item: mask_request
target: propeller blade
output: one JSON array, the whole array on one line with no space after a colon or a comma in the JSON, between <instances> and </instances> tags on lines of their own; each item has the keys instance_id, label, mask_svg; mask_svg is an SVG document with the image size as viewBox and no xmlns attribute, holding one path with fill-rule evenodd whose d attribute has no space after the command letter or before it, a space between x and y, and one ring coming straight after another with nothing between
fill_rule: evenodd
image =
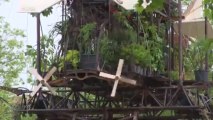
<instances>
[{"instance_id":1,"label":"propeller blade","mask_svg":"<svg viewBox=\"0 0 213 120\"><path fill-rule=\"evenodd\" d=\"M122 76L120 79L120 81L133 85L136 85L136 81L132 79L127 78Z\"/></svg>"},{"instance_id":2,"label":"propeller blade","mask_svg":"<svg viewBox=\"0 0 213 120\"><path fill-rule=\"evenodd\" d=\"M46 82L49 80L52 75L57 69L58 68L54 67L45 75L44 80Z\"/></svg>"},{"instance_id":3,"label":"propeller blade","mask_svg":"<svg viewBox=\"0 0 213 120\"><path fill-rule=\"evenodd\" d=\"M36 77L36 79L39 79L37 80L42 81L44 79L38 74L37 69L33 68L32 67L29 71L30 73Z\"/></svg>"},{"instance_id":4,"label":"propeller blade","mask_svg":"<svg viewBox=\"0 0 213 120\"><path fill-rule=\"evenodd\" d=\"M41 83L37 86L36 86L30 95L32 97L38 92L42 85Z\"/></svg>"},{"instance_id":5,"label":"propeller blade","mask_svg":"<svg viewBox=\"0 0 213 120\"><path fill-rule=\"evenodd\" d=\"M120 77L122 70L124 62L124 60L122 59L120 59L119 62L116 73L116 76Z\"/></svg>"},{"instance_id":6,"label":"propeller blade","mask_svg":"<svg viewBox=\"0 0 213 120\"><path fill-rule=\"evenodd\" d=\"M50 85L46 82L44 82L44 84L50 91L53 95L56 95L57 94Z\"/></svg>"},{"instance_id":7,"label":"propeller blade","mask_svg":"<svg viewBox=\"0 0 213 120\"><path fill-rule=\"evenodd\" d=\"M116 92L118 83L119 81L119 79L115 81L113 87L111 95L111 97L115 97Z\"/></svg>"},{"instance_id":8,"label":"propeller blade","mask_svg":"<svg viewBox=\"0 0 213 120\"><path fill-rule=\"evenodd\" d=\"M115 79L115 75L108 74L108 73L101 72L100 71L99 76L111 79Z\"/></svg>"}]
</instances>

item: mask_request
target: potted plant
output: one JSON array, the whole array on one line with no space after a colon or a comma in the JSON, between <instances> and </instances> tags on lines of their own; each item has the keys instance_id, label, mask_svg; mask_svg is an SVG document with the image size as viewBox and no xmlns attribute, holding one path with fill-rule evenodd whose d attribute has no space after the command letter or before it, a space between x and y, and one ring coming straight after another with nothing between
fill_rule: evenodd
<instances>
[{"instance_id":1,"label":"potted plant","mask_svg":"<svg viewBox=\"0 0 213 120\"><path fill-rule=\"evenodd\" d=\"M134 43L132 44L131 44L122 48L121 51L121 53L123 57L130 65L130 71L141 74L146 75L148 70L147 67L148 69L151 65L151 61L152 57L150 53L150 50L145 48L144 46L139 44Z\"/></svg>"},{"instance_id":2,"label":"potted plant","mask_svg":"<svg viewBox=\"0 0 213 120\"><path fill-rule=\"evenodd\" d=\"M79 51L75 50L68 50L65 57L61 57L59 60L59 71L63 70L61 69L66 70L73 69L77 69L79 62Z\"/></svg>"},{"instance_id":3,"label":"potted plant","mask_svg":"<svg viewBox=\"0 0 213 120\"><path fill-rule=\"evenodd\" d=\"M192 43L187 51L186 61L188 61L188 63L186 63L191 65L195 75L195 80L198 81L207 81L208 79L208 70L205 69L206 63L205 65L206 54L208 54L208 56L209 66L212 66L212 55L211 51L213 50L213 40L211 39L198 39Z\"/></svg>"},{"instance_id":4,"label":"potted plant","mask_svg":"<svg viewBox=\"0 0 213 120\"><path fill-rule=\"evenodd\" d=\"M88 23L84 25L80 28L80 32L78 36L79 41L78 44L79 49L81 54L80 55L80 59L79 68L82 69L97 69L98 65L97 57L98 57L96 53L96 46L97 38L93 37L95 32L96 24L95 22L91 22L93 23Z\"/></svg>"}]
</instances>

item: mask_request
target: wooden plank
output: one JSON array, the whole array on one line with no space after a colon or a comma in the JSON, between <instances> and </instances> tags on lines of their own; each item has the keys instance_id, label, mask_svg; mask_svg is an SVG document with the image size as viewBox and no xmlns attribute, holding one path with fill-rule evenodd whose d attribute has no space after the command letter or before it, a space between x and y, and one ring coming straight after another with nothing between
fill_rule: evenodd
<instances>
[{"instance_id":1,"label":"wooden plank","mask_svg":"<svg viewBox=\"0 0 213 120\"><path fill-rule=\"evenodd\" d=\"M114 97L116 93L117 87L119 80L118 78L114 83L111 95L111 97Z\"/></svg>"},{"instance_id":2,"label":"wooden plank","mask_svg":"<svg viewBox=\"0 0 213 120\"><path fill-rule=\"evenodd\" d=\"M136 85L137 81L136 83L136 80L130 79L122 76L120 80L122 82L133 85Z\"/></svg>"},{"instance_id":3,"label":"wooden plank","mask_svg":"<svg viewBox=\"0 0 213 120\"><path fill-rule=\"evenodd\" d=\"M116 73L116 76L120 77L122 70L124 62L124 60L122 59L120 59L118 65Z\"/></svg>"}]
</instances>

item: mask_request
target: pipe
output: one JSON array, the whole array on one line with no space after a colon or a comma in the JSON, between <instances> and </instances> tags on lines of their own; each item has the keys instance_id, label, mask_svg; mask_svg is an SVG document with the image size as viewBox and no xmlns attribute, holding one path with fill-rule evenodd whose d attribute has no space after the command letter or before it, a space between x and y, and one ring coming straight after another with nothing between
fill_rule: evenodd
<instances>
[{"instance_id":1,"label":"pipe","mask_svg":"<svg viewBox=\"0 0 213 120\"><path fill-rule=\"evenodd\" d=\"M183 62L182 47L182 16L181 18L182 14L182 9L181 8L182 4L181 6L181 0L178 0L178 8L179 18L178 23L179 23L178 27L179 39L179 75L180 85L183 85Z\"/></svg>"},{"instance_id":2,"label":"pipe","mask_svg":"<svg viewBox=\"0 0 213 120\"><path fill-rule=\"evenodd\" d=\"M36 65L38 73L41 74L41 51L40 48L41 50L40 45L40 38L41 40L40 35L40 13L38 13L36 17L37 19L37 64Z\"/></svg>"}]
</instances>

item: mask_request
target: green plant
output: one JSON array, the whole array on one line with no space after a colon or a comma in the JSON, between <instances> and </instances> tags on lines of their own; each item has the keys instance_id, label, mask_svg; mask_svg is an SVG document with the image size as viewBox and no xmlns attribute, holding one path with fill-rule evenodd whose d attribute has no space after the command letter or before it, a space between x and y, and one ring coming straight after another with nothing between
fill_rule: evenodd
<instances>
[{"instance_id":1,"label":"green plant","mask_svg":"<svg viewBox=\"0 0 213 120\"><path fill-rule=\"evenodd\" d=\"M149 48L151 56L152 56L151 63L151 64L150 68L154 69L156 71L161 71L161 72L163 71L165 66L164 65L163 56L164 58L163 54L164 56L163 47L163 39L159 36L164 33L157 32L157 26L153 24L150 25L148 22L144 22L143 24L144 28L144 32L143 43L146 48Z\"/></svg>"},{"instance_id":2,"label":"green plant","mask_svg":"<svg viewBox=\"0 0 213 120\"><path fill-rule=\"evenodd\" d=\"M146 22L140 23L142 25L143 31L143 36L137 36L137 32L132 29L134 28L128 27L127 23L125 23L125 25L121 24L121 26L127 29L116 28L116 30L112 30L109 34L110 35L105 35L101 41L101 55L105 61L109 64L116 63L119 58L124 58L127 62L131 63L132 62L141 66L150 68L157 71L162 71L164 70L163 49L163 40L157 32L157 27L153 24L150 25L147 20Z\"/></svg>"},{"instance_id":3,"label":"green plant","mask_svg":"<svg viewBox=\"0 0 213 120\"><path fill-rule=\"evenodd\" d=\"M71 63L72 67L75 69L77 69L80 57L79 59L79 51L75 50L68 50L66 55L65 58L61 57L60 59L59 66L59 71L61 71L61 70L64 66L65 62Z\"/></svg>"},{"instance_id":4,"label":"green plant","mask_svg":"<svg viewBox=\"0 0 213 120\"><path fill-rule=\"evenodd\" d=\"M160 10L164 8L163 7L165 0L152 0L152 3L148 6L147 6L146 10L144 7L143 9L142 3L143 5L143 0L138 0L138 2L135 7L136 7L136 11L140 13L142 13L145 9L146 12L150 12L150 13L156 10Z\"/></svg>"},{"instance_id":5,"label":"green plant","mask_svg":"<svg viewBox=\"0 0 213 120\"><path fill-rule=\"evenodd\" d=\"M21 115L21 120L36 120L37 118L38 117L34 114L27 114L25 115Z\"/></svg>"},{"instance_id":6,"label":"green plant","mask_svg":"<svg viewBox=\"0 0 213 120\"><path fill-rule=\"evenodd\" d=\"M101 56L107 64L117 64L117 61L118 59L123 57L123 55L121 55L122 48L124 48L132 43L135 43L137 39L137 37L136 32L128 29L124 30L125 29L115 29L117 30L113 30L108 34L103 35L100 42L100 54Z\"/></svg>"},{"instance_id":7,"label":"green plant","mask_svg":"<svg viewBox=\"0 0 213 120\"><path fill-rule=\"evenodd\" d=\"M171 71L170 76L172 80L178 80L179 78L179 72L177 71Z\"/></svg>"},{"instance_id":8,"label":"green plant","mask_svg":"<svg viewBox=\"0 0 213 120\"><path fill-rule=\"evenodd\" d=\"M41 37L41 46L40 50L41 54L41 71L45 71L50 67L52 67L53 63L54 63L56 58L55 57L55 51L54 51L55 49L54 40L52 36L51 35L47 36L45 35ZM31 45L26 45L27 49L25 53L25 55L27 55L30 60L30 61L35 68L36 64L36 58L37 52L36 48Z\"/></svg>"},{"instance_id":9,"label":"green plant","mask_svg":"<svg viewBox=\"0 0 213 120\"><path fill-rule=\"evenodd\" d=\"M47 17L52 14L53 8L54 7L50 7L41 12L42 16ZM32 17L34 17L38 14L32 13L32 15L31 13Z\"/></svg>"},{"instance_id":10,"label":"green plant","mask_svg":"<svg viewBox=\"0 0 213 120\"><path fill-rule=\"evenodd\" d=\"M79 41L78 45L79 45L80 52L87 53L91 53L95 51L92 49L92 48L95 43L94 42L93 40L92 42L93 37L92 39L92 35L94 31L94 30L96 27L96 23L94 22L90 23L88 23L84 25L80 28L80 32L78 36Z\"/></svg>"},{"instance_id":11,"label":"green plant","mask_svg":"<svg viewBox=\"0 0 213 120\"><path fill-rule=\"evenodd\" d=\"M203 0L203 5L205 5L207 6L202 8L204 8L204 13L207 18L212 22L213 22L213 1L211 0Z\"/></svg>"},{"instance_id":12,"label":"green plant","mask_svg":"<svg viewBox=\"0 0 213 120\"><path fill-rule=\"evenodd\" d=\"M8 86L21 83L20 82L20 78L18 81L19 74L21 73L25 66L25 59L23 45L22 39L25 37L24 33L22 30L16 29L10 27L9 23L6 22L3 17L0 16L0 73L1 79L0 81L1 85L5 85Z\"/></svg>"},{"instance_id":13,"label":"green plant","mask_svg":"<svg viewBox=\"0 0 213 120\"><path fill-rule=\"evenodd\" d=\"M150 67L151 65L151 61L152 57L148 48L147 50L143 45L132 43L134 44L131 44L127 46L123 47L121 53L122 55L125 59L126 60L130 62L134 62L134 63L139 65L143 67Z\"/></svg>"},{"instance_id":14,"label":"green plant","mask_svg":"<svg viewBox=\"0 0 213 120\"><path fill-rule=\"evenodd\" d=\"M205 63L206 53L208 53L209 62L209 66L212 66L212 57L213 59L211 51L213 50L213 39L199 39L197 40L191 44L188 50L187 51L187 55L185 59L188 65L189 63L192 66L193 70L204 70L205 68Z\"/></svg>"}]
</instances>

